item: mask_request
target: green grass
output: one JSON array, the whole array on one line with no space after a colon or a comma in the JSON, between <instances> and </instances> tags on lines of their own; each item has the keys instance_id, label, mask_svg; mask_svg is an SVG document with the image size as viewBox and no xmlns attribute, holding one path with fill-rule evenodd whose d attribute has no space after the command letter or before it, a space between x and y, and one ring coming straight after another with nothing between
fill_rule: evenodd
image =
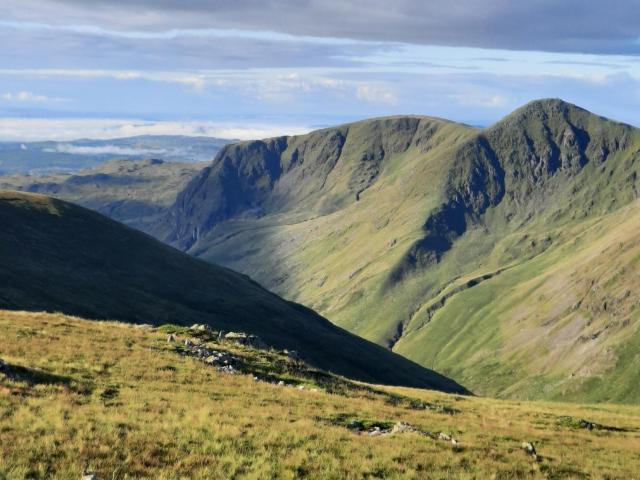
<instances>
[{"instance_id":1,"label":"green grass","mask_svg":"<svg viewBox=\"0 0 640 480\"><path fill-rule=\"evenodd\" d=\"M463 392L464 388L452 381L337 327L307 308L287 302L264 289L245 276L194 258L165 245L150 237L83 208L47 197L13 192L0 192L0 303L0 308L19 310L62 312L94 319L116 319L133 323L158 325L168 323L186 326L206 323L218 330L247 332L257 335L270 345L297 351L307 360L319 367L358 379L388 384L427 387Z\"/></svg>"},{"instance_id":2,"label":"green grass","mask_svg":"<svg viewBox=\"0 0 640 480\"><path fill-rule=\"evenodd\" d=\"M214 345L246 359L246 374L232 375L220 373L193 357L179 355L162 331L113 322L88 321L64 315L1 311L0 316L0 352L12 370L19 368L42 372L37 378L9 380L0 372L0 479L77 479L85 468L103 479L147 478L160 479L185 478L349 478L520 479L633 478L640 467L640 409L630 406L507 401L444 394L423 390L385 387L356 383L293 362L279 351L262 351L229 344ZM458 446L416 432L372 437L365 432L375 426L385 429L399 422L407 422L420 431L451 435L459 441ZM254 380L255 368L262 368L272 362L272 373L304 385L305 389ZM542 459L534 461L521 450L522 441L532 442ZM589 430L578 426L581 418L607 428ZM352 421L360 422L358 428L348 428Z\"/></svg>"}]
</instances>

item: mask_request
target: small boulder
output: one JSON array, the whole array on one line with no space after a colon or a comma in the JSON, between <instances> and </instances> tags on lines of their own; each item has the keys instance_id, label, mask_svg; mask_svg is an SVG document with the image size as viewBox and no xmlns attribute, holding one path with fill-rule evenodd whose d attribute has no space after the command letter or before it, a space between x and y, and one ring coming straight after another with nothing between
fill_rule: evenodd
<instances>
[{"instance_id":1,"label":"small boulder","mask_svg":"<svg viewBox=\"0 0 640 480\"><path fill-rule=\"evenodd\" d=\"M203 332L207 332L211 331L211 327L209 325L205 324L195 324L190 327L190 330L193 330Z\"/></svg>"},{"instance_id":2,"label":"small boulder","mask_svg":"<svg viewBox=\"0 0 640 480\"><path fill-rule=\"evenodd\" d=\"M521 446L525 453L535 459L539 458L538 457L536 450L533 444L529 442L522 442Z\"/></svg>"},{"instance_id":3,"label":"small boulder","mask_svg":"<svg viewBox=\"0 0 640 480\"><path fill-rule=\"evenodd\" d=\"M398 433L402 433L413 432L417 429L410 424L405 422L398 422L392 427L391 432L393 434Z\"/></svg>"},{"instance_id":4,"label":"small boulder","mask_svg":"<svg viewBox=\"0 0 640 480\"><path fill-rule=\"evenodd\" d=\"M244 333L240 332L230 332L226 334L225 333L224 338L225 340L234 342L241 345L246 345L248 342L248 335Z\"/></svg>"},{"instance_id":5,"label":"small boulder","mask_svg":"<svg viewBox=\"0 0 640 480\"><path fill-rule=\"evenodd\" d=\"M353 430L363 430L364 426L362 422L356 419L352 419L347 425L347 428Z\"/></svg>"},{"instance_id":6,"label":"small boulder","mask_svg":"<svg viewBox=\"0 0 640 480\"><path fill-rule=\"evenodd\" d=\"M581 429L582 428L589 430L593 430L598 428L598 424L582 419L578 422Z\"/></svg>"},{"instance_id":7,"label":"small boulder","mask_svg":"<svg viewBox=\"0 0 640 480\"><path fill-rule=\"evenodd\" d=\"M444 441L450 442L452 439L453 438L449 435L444 433L445 432L440 432L438 435L438 439Z\"/></svg>"},{"instance_id":8,"label":"small boulder","mask_svg":"<svg viewBox=\"0 0 640 480\"><path fill-rule=\"evenodd\" d=\"M301 358L298 352L294 350L287 350L285 349L283 353L291 358L291 359L296 360L300 360Z\"/></svg>"},{"instance_id":9,"label":"small boulder","mask_svg":"<svg viewBox=\"0 0 640 480\"><path fill-rule=\"evenodd\" d=\"M225 366L218 367L217 370L219 372L229 374L237 374L238 372L233 366L229 365L225 365Z\"/></svg>"},{"instance_id":10,"label":"small boulder","mask_svg":"<svg viewBox=\"0 0 640 480\"><path fill-rule=\"evenodd\" d=\"M81 480L98 480L98 478L96 474L91 472L83 472L81 478Z\"/></svg>"},{"instance_id":11,"label":"small boulder","mask_svg":"<svg viewBox=\"0 0 640 480\"><path fill-rule=\"evenodd\" d=\"M175 343L177 339L175 334L168 334L167 337L167 342L170 343Z\"/></svg>"}]
</instances>

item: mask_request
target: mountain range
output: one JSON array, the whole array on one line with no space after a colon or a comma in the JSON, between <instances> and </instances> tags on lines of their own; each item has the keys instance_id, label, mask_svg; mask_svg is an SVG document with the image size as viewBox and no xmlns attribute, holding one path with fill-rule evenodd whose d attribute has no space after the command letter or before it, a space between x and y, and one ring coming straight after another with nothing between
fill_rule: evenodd
<instances>
[{"instance_id":1,"label":"mountain range","mask_svg":"<svg viewBox=\"0 0 640 480\"><path fill-rule=\"evenodd\" d=\"M311 307L344 328L458 380L477 393L507 397L627 401L640 400L638 310L638 212L639 130L601 117L555 98L531 102L489 128L480 129L435 118L412 116L373 119L292 137L283 137L228 145L178 196L175 204L153 232L157 237L193 255L243 272L279 295Z\"/></svg>"},{"instance_id":2,"label":"mountain range","mask_svg":"<svg viewBox=\"0 0 640 480\"><path fill-rule=\"evenodd\" d=\"M638 129L597 116L556 98L531 102L490 127L478 128L426 116L401 116L371 119L292 137L282 137L225 145L209 165L184 177L180 188L168 188L166 200L146 222L128 222L190 255L241 272L282 297L313 309L336 325L454 379L475 393L508 398L632 402L640 400L639 268L640 244L637 237L640 140ZM90 204L90 194L59 189L59 196L110 214L104 206L116 199ZM149 182L141 181L137 191L144 192Z\"/></svg>"}]
</instances>

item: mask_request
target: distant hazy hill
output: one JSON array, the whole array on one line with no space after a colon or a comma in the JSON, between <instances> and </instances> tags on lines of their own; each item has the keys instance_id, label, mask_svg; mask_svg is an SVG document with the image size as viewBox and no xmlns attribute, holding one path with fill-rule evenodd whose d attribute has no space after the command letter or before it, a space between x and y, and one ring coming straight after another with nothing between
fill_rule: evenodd
<instances>
[{"instance_id":1,"label":"distant hazy hill","mask_svg":"<svg viewBox=\"0 0 640 480\"><path fill-rule=\"evenodd\" d=\"M152 158L168 161L193 162L202 161L210 161L229 140L208 137L168 136L146 136L141 136L104 140L83 139L65 142L46 141L40 142L0 142L0 175L23 173L45 174L49 173L72 172L98 165L110 159L125 159L136 160Z\"/></svg>"},{"instance_id":2,"label":"distant hazy hill","mask_svg":"<svg viewBox=\"0 0 640 480\"><path fill-rule=\"evenodd\" d=\"M186 185L203 167L203 163L164 162L160 160L113 160L101 165L81 171L75 174L54 174L37 176L24 174L0 177L0 189L8 189L43 194L70 201L92 209L135 228L145 231L155 224L158 220L174 202L178 194Z\"/></svg>"},{"instance_id":3,"label":"distant hazy hill","mask_svg":"<svg viewBox=\"0 0 640 480\"><path fill-rule=\"evenodd\" d=\"M307 308L287 302L265 290L245 276L188 256L143 234L81 207L44 196L12 192L0 192L0 309L39 311L57 311L93 319L113 319L150 324L177 323L181 324L206 323L218 329L243 331L257 334L269 344L282 348L293 349L318 367L352 377L377 383L411 385L460 392L465 390L452 381L337 327Z\"/></svg>"},{"instance_id":4,"label":"distant hazy hill","mask_svg":"<svg viewBox=\"0 0 640 480\"><path fill-rule=\"evenodd\" d=\"M532 102L490 128L482 130L430 117L393 117L359 122L297 136L228 145L184 190L155 234L191 254L240 270L285 297L309 305L339 325L449 375L481 393L516 397L640 401L640 235L640 204L637 200L640 183L640 137L637 129L602 118L557 99Z\"/></svg>"}]
</instances>

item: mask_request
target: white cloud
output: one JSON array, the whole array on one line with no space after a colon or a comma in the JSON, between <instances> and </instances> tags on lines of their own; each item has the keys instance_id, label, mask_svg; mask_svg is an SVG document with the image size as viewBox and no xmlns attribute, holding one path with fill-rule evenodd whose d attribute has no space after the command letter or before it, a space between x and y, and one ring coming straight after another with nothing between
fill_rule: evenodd
<instances>
[{"instance_id":1,"label":"white cloud","mask_svg":"<svg viewBox=\"0 0 640 480\"><path fill-rule=\"evenodd\" d=\"M110 139L140 135L170 135L207 136L228 139L248 140L283 135L294 135L308 133L312 128L302 125L240 122L229 122L191 121L183 122L163 121L155 122L126 119L44 119L0 118L0 141L36 141L45 140L68 141L81 138L102 139Z\"/></svg>"},{"instance_id":2,"label":"white cloud","mask_svg":"<svg viewBox=\"0 0 640 480\"><path fill-rule=\"evenodd\" d=\"M38 30L64 32L86 35L110 37L140 40L173 40L183 38L236 39L241 40L245 39L262 41L288 43L304 43L331 46L358 45L376 45L381 42L376 41L320 36L312 36L283 33L272 30L260 30L229 28L173 28L164 30L148 31L113 29L105 28L94 25L56 25L38 22L10 21L0 20L0 28L7 28L31 31Z\"/></svg>"},{"instance_id":3,"label":"white cloud","mask_svg":"<svg viewBox=\"0 0 640 480\"><path fill-rule=\"evenodd\" d=\"M22 91L18 92L7 92L2 95L2 99L10 102L33 103L39 103L62 102L67 100L62 98L48 97L44 95L35 94L31 92L27 91Z\"/></svg>"},{"instance_id":4,"label":"white cloud","mask_svg":"<svg viewBox=\"0 0 640 480\"><path fill-rule=\"evenodd\" d=\"M395 105L397 102L397 98L395 92L390 88L381 84L361 84L356 86L356 95L358 99L371 103L378 104Z\"/></svg>"},{"instance_id":5,"label":"white cloud","mask_svg":"<svg viewBox=\"0 0 640 480\"><path fill-rule=\"evenodd\" d=\"M502 109L509 105L509 100L503 95L492 93L482 93L469 91L461 94L452 94L448 96L452 101L461 106L467 107L496 108Z\"/></svg>"},{"instance_id":6,"label":"white cloud","mask_svg":"<svg viewBox=\"0 0 640 480\"><path fill-rule=\"evenodd\" d=\"M122 147L114 145L92 146L81 146L69 144L58 144L55 148L49 149L45 149L45 151L50 152L84 155L114 155L131 156L142 155L146 156L161 155L168 153L166 149L151 149L127 147Z\"/></svg>"},{"instance_id":7,"label":"white cloud","mask_svg":"<svg viewBox=\"0 0 640 480\"><path fill-rule=\"evenodd\" d=\"M146 71L124 70L94 70L72 69L0 69L0 76L13 76L29 78L44 78L61 77L87 79L94 79L107 78L124 81L141 80L166 83L172 83L185 85L190 87L197 91L203 90L205 84L206 76L200 73L178 72ZM45 99L48 97L40 96L35 97ZM60 101L65 99L49 99L51 100ZM29 92L20 92L23 94L29 94Z\"/></svg>"}]
</instances>

